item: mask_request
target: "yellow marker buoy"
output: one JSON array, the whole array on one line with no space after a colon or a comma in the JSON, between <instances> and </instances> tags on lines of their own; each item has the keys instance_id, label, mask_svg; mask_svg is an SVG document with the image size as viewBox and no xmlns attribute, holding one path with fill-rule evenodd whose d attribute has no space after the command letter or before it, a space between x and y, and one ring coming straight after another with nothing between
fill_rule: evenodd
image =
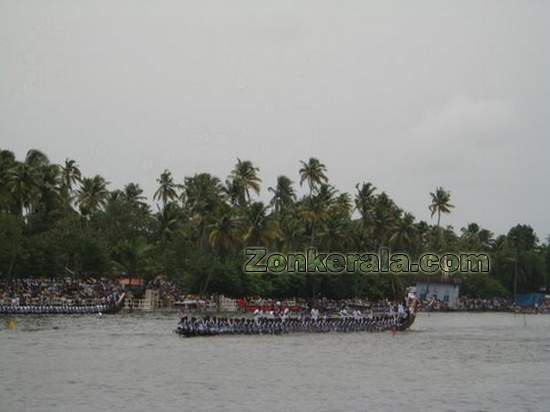
<instances>
[{"instance_id":1,"label":"yellow marker buoy","mask_svg":"<svg viewBox=\"0 0 550 412\"><path fill-rule=\"evenodd\" d=\"M7 321L7 329L12 330L16 330L17 325L15 320L9 320L11 321Z\"/></svg>"}]
</instances>

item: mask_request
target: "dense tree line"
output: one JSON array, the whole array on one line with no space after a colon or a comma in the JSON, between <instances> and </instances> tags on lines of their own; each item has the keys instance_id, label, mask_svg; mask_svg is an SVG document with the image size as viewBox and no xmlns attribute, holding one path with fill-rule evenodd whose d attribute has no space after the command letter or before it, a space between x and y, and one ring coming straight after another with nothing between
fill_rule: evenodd
<instances>
[{"instance_id":1,"label":"dense tree line","mask_svg":"<svg viewBox=\"0 0 550 412\"><path fill-rule=\"evenodd\" d=\"M303 250L309 246L328 251L375 251L384 246L417 257L424 251L447 252L476 251L489 253L492 258L492 271L490 275L472 274L462 275L465 292L472 296L490 296L537 290L548 283L550 248L540 243L531 227L522 224L512 227L508 233L497 237L474 222L456 233L451 226L441 226L441 216L452 211L450 192L440 187L430 194L429 210L438 223L431 225L401 209L387 194L368 182L357 184L354 194L340 192L330 183L325 165L315 157L300 163L297 184L284 174L278 177L275 185L268 188L272 200L267 204L257 200L261 183L258 167L249 161L237 159L237 163L224 181L208 173L200 173L177 181L168 169L160 174L151 206L138 183L129 183L121 189L110 190L108 181L100 175L85 177L74 160L67 160L62 164L51 163L45 153L31 149L23 160L17 160L12 152L4 150L0 152L0 273L2 277L71 275L117 276L122 273L146 278L162 273L178 281L192 293L223 293L227 295L302 296L324 296L333 297L366 296L374 298L399 294L405 284L412 282L414 277L383 275L307 275L299 274L255 275L242 273L243 247L262 246L283 252ZM299 197L296 191L297 185L306 187L306 195Z\"/></svg>"}]
</instances>

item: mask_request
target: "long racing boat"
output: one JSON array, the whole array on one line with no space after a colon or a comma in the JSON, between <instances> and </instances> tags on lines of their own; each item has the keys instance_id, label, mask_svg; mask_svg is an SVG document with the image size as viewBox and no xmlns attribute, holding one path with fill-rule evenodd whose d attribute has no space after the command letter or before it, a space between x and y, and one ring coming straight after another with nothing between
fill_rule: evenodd
<instances>
[{"instance_id":1,"label":"long racing boat","mask_svg":"<svg viewBox=\"0 0 550 412\"><path fill-rule=\"evenodd\" d=\"M112 314L117 313L123 308L126 295L127 294L123 293L115 300L105 304L89 305L4 305L0 305L0 314L19 315L23 315L27 314L32 315L77 314L75 315L82 314Z\"/></svg>"},{"instance_id":2,"label":"long racing boat","mask_svg":"<svg viewBox=\"0 0 550 412\"><path fill-rule=\"evenodd\" d=\"M393 332L404 331L411 327L415 320L416 316L412 310L403 315L383 313L365 317L357 317L325 316L317 318L305 317L271 317L253 318L249 317L233 318L217 317L195 318L183 317L180 321L175 332L180 335L187 337L223 335L264 335L269 334L276 335L294 333L318 333L341 332L345 333L356 332L376 332L389 331Z\"/></svg>"}]
</instances>

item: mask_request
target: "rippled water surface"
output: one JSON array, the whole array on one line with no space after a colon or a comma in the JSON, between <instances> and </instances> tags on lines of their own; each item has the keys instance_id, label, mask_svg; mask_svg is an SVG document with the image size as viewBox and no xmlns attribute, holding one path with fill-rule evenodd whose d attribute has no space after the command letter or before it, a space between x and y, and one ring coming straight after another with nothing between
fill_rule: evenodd
<instances>
[{"instance_id":1,"label":"rippled water surface","mask_svg":"<svg viewBox=\"0 0 550 412\"><path fill-rule=\"evenodd\" d=\"M94 317L18 317L16 331L5 330L3 318L0 333L0 411L209 411L359 411L396 410L419 411L550 411L550 315L474 314L421 314L410 331L393 336L389 333L323 334L272 336L234 336L184 339L172 333L177 321L175 313Z\"/></svg>"}]
</instances>

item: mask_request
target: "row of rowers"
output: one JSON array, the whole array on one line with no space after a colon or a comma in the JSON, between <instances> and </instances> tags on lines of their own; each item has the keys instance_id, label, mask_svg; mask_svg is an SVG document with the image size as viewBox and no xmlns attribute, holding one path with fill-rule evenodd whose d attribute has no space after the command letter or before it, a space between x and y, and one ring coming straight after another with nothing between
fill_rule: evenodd
<instances>
[{"instance_id":1,"label":"row of rowers","mask_svg":"<svg viewBox=\"0 0 550 412\"><path fill-rule=\"evenodd\" d=\"M344 308L338 312L338 317L342 319L352 318L356 321L365 318L372 320L375 316L375 313L370 309L365 315L358 309L349 312L346 308ZM389 306L387 311L383 313L383 316L402 318L406 318L409 316L410 312L408 305L400 304L395 306L391 305ZM265 318L270 319L274 319L278 318L284 320L290 317L290 313L287 307L282 313L275 313L272 311L266 312L256 309L253 314L256 320ZM310 310L310 318L316 321L322 318L326 320L330 317L325 314L321 316L320 312L316 307ZM304 317L304 313L300 313L297 318L301 319Z\"/></svg>"},{"instance_id":2,"label":"row of rowers","mask_svg":"<svg viewBox=\"0 0 550 412\"><path fill-rule=\"evenodd\" d=\"M347 332L391 330L397 328L404 319L397 316L391 316L387 314L369 316L351 317L331 317L323 316L318 318L310 317L280 317L230 318L221 317L191 318L186 316L181 319L176 330L177 333L188 336L235 334L279 334L299 332Z\"/></svg>"}]
</instances>

